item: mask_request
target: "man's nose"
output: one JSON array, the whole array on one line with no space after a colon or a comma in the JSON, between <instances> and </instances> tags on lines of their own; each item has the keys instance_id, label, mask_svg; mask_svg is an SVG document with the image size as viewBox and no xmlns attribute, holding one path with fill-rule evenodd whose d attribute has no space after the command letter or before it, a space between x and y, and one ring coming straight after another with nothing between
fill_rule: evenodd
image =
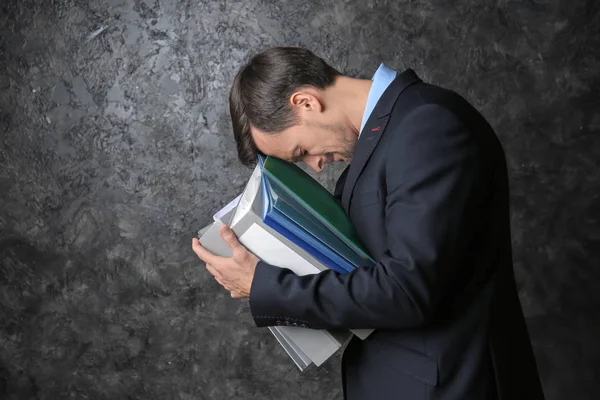
<instances>
[{"instance_id":1,"label":"man's nose","mask_svg":"<svg viewBox=\"0 0 600 400\"><path fill-rule=\"evenodd\" d=\"M325 165L325 156L318 156L306 155L303 161L319 174L323 169Z\"/></svg>"}]
</instances>

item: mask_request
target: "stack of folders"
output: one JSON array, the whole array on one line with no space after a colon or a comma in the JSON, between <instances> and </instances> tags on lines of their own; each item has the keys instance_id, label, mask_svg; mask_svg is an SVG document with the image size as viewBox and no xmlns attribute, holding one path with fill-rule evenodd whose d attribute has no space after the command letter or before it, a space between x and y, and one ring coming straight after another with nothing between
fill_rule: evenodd
<instances>
[{"instance_id":1,"label":"stack of folders","mask_svg":"<svg viewBox=\"0 0 600 400\"><path fill-rule=\"evenodd\" d=\"M374 265L374 261L367 252L345 211L328 191L309 175L296 165L273 157L259 157L259 161L249 180L243 193L214 215L214 222L198 233L202 245L214 254L227 257L231 256L231 248L219 237L219 229L222 224L228 224L245 247L263 261L277 267L288 268L298 275L315 274L330 268L340 273L347 273L358 267ZM371 333L371 329L335 330L317 330L291 326L275 326L269 328L278 341L299 368L303 370L311 364L320 365L339 350L353 334L363 339Z\"/></svg>"}]
</instances>

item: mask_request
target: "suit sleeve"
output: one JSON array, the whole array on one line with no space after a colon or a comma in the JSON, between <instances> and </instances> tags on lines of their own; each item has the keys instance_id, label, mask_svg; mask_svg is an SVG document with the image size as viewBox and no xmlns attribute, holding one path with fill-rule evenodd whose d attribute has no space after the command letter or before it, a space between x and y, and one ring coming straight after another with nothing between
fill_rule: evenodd
<instances>
[{"instance_id":1,"label":"suit sleeve","mask_svg":"<svg viewBox=\"0 0 600 400\"><path fill-rule=\"evenodd\" d=\"M250 294L250 308L257 327L291 323L317 329L344 328L403 328L416 327L426 323L436 308L440 299L453 285L451 277L459 273L459 255L464 252L464 244L469 235L468 220L469 204L478 175L479 153L473 136L457 116L441 106L429 104L418 107L390 132L393 136L386 160L386 226L387 250L375 266L358 268L346 275L329 270L314 275L298 276L289 270L258 262Z\"/></svg>"}]
</instances>

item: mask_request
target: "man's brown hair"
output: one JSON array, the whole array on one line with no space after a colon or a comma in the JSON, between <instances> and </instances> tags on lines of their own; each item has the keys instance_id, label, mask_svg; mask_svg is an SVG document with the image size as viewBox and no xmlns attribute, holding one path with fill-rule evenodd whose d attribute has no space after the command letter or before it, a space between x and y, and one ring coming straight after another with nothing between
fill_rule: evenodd
<instances>
[{"instance_id":1,"label":"man's brown hair","mask_svg":"<svg viewBox=\"0 0 600 400\"><path fill-rule=\"evenodd\" d=\"M250 166L255 165L259 151L251 136L250 131L251 126L267 133L276 134L296 124L297 118L289 103L290 96L300 88L308 86L323 89L333 84L335 79L340 73L320 58L307 49L294 47L274 47L257 54L237 73L230 91L229 101L234 135L236 142L239 160L245 165Z\"/></svg>"}]
</instances>

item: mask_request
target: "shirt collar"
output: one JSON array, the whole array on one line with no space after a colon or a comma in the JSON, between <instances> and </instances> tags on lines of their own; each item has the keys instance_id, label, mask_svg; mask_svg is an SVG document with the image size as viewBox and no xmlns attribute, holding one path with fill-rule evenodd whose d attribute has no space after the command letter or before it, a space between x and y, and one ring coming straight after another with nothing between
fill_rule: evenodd
<instances>
[{"instance_id":1,"label":"shirt collar","mask_svg":"<svg viewBox=\"0 0 600 400\"><path fill-rule=\"evenodd\" d=\"M373 83L369 92L367 101L362 120L359 136L359 138L366 123L380 98L387 88L396 77L397 73L382 63L381 63L379 67L372 78Z\"/></svg>"}]
</instances>

